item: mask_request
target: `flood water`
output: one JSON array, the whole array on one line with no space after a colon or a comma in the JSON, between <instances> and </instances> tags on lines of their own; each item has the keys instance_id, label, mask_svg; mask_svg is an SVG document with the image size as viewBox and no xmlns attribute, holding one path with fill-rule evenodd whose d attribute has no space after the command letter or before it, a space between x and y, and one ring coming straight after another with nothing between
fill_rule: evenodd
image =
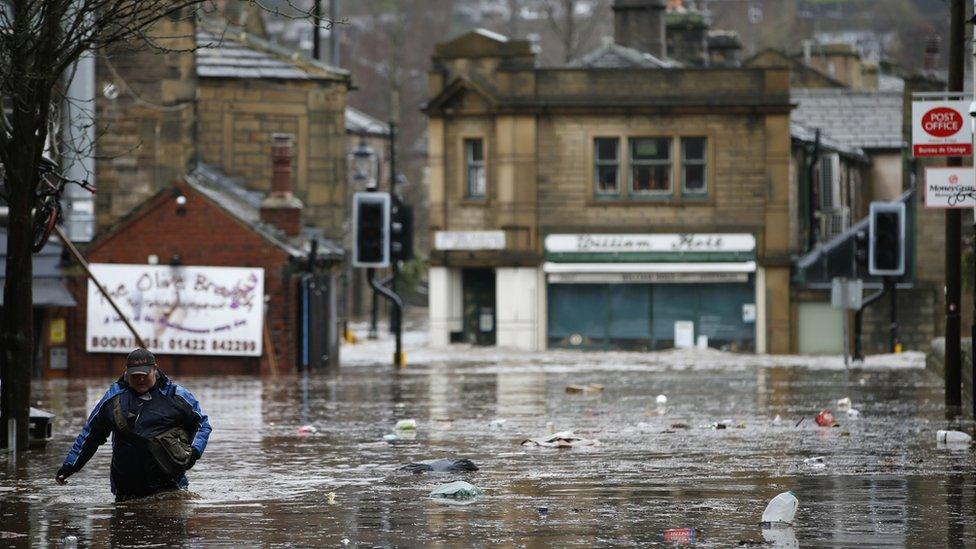
<instances>
[{"instance_id":1,"label":"flood water","mask_svg":"<svg viewBox=\"0 0 976 549\"><path fill-rule=\"evenodd\" d=\"M338 378L282 376L274 378L176 378L197 395L215 427L206 454L190 472L190 492L116 504L108 488L108 444L65 486L57 486L52 478L88 413L111 379L36 382L33 401L58 415L53 442L11 463L0 457L0 546L60 547L65 536L77 536L79 546L283 547L288 546L648 546L662 543L665 529L693 527L696 547L723 547L764 543L759 518L769 498L791 489L801 501L794 529L771 533L782 547L976 547L976 454L970 449L937 449L935 431L945 427L942 382L923 369L818 370L805 367L680 368L587 367L583 366L478 363L413 365L398 373L385 364L348 367ZM395 470L410 461L453 456L471 458L481 469L473 473L410 475ZM599 446L567 449L522 448L519 441L547 433L548 425L601 441ZM486 495L469 505L450 505L427 498L434 485L464 479L483 489ZM848 395L862 414L856 421L838 413L839 428L817 427L813 415ZM398 419L417 419L416 438L391 444L383 441ZM602 383L602 393L566 394L566 384ZM654 398L660 393L668 396L666 413L660 414ZM315 425L317 433L302 437L297 430L303 424ZM824 466L802 464L805 458L823 456ZM714 422L731 420L728 429L713 429Z\"/></svg>"}]
</instances>

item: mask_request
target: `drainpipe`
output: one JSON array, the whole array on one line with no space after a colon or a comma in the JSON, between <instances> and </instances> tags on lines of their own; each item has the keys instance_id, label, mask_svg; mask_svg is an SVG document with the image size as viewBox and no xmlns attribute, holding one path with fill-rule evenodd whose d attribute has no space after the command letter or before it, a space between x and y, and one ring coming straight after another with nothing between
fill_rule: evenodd
<instances>
[{"instance_id":1,"label":"drainpipe","mask_svg":"<svg viewBox=\"0 0 976 549\"><path fill-rule=\"evenodd\" d=\"M815 131L815 139L812 148L808 148L809 160L807 164L808 200L808 237L807 250L808 252L815 247L819 239L819 229L816 222L816 210L817 196L815 177L815 169L820 157L821 145L821 131L818 127Z\"/></svg>"}]
</instances>

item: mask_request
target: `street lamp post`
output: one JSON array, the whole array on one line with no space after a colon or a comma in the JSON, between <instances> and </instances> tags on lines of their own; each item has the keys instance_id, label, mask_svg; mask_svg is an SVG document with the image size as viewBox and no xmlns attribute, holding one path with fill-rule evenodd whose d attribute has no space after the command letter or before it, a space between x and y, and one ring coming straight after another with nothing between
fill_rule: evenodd
<instances>
[{"instance_id":1,"label":"street lamp post","mask_svg":"<svg viewBox=\"0 0 976 549\"><path fill-rule=\"evenodd\" d=\"M378 161L376 153L367 141L365 135L361 135L360 140L355 150L349 154L349 161L352 184L353 188L364 188L369 192L377 191L378 171ZM378 335L377 328L377 313L378 301L375 291L371 297L371 320L368 335L368 339L377 339ZM351 269L347 279L352 279Z\"/></svg>"}]
</instances>

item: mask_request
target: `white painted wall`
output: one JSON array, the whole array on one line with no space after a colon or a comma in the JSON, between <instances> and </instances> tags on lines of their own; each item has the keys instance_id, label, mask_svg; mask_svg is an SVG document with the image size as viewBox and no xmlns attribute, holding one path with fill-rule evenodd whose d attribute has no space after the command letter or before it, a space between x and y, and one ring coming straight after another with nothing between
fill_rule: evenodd
<instances>
[{"instance_id":1,"label":"white painted wall","mask_svg":"<svg viewBox=\"0 0 976 549\"><path fill-rule=\"evenodd\" d=\"M444 267L430 267L428 274L429 292L429 326L430 342L432 346L441 347L449 345L451 332L462 330L462 299L461 270Z\"/></svg>"},{"instance_id":2,"label":"white painted wall","mask_svg":"<svg viewBox=\"0 0 976 549\"><path fill-rule=\"evenodd\" d=\"M766 330L767 308L767 290L766 285L765 272L763 267L758 267L755 276L756 308L755 337L755 350L757 354L767 354Z\"/></svg>"},{"instance_id":3,"label":"white painted wall","mask_svg":"<svg viewBox=\"0 0 976 549\"><path fill-rule=\"evenodd\" d=\"M499 346L528 350L542 350L544 338L540 338L540 317L539 310L540 292L544 292L540 270L535 268L497 268L496 273L496 311L497 324L496 341Z\"/></svg>"}]
</instances>

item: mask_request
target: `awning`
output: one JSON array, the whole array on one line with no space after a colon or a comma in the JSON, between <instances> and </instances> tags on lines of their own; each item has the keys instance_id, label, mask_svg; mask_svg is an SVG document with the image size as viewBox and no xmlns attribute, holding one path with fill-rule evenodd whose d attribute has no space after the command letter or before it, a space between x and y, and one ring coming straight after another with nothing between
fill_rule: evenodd
<instances>
[{"instance_id":1,"label":"awning","mask_svg":"<svg viewBox=\"0 0 976 549\"><path fill-rule=\"evenodd\" d=\"M32 283L33 303L34 307L73 307L77 305L76 301L64 286L61 280L53 278L34 278ZM5 280L0 278L0 306L3 306L3 291Z\"/></svg>"},{"instance_id":2,"label":"awning","mask_svg":"<svg viewBox=\"0 0 976 549\"><path fill-rule=\"evenodd\" d=\"M543 264L543 270L548 274L548 282L560 284L672 283L676 284L699 283L743 283L748 281L749 274L756 271L756 261L747 262L679 263L560 263L548 262Z\"/></svg>"}]
</instances>

